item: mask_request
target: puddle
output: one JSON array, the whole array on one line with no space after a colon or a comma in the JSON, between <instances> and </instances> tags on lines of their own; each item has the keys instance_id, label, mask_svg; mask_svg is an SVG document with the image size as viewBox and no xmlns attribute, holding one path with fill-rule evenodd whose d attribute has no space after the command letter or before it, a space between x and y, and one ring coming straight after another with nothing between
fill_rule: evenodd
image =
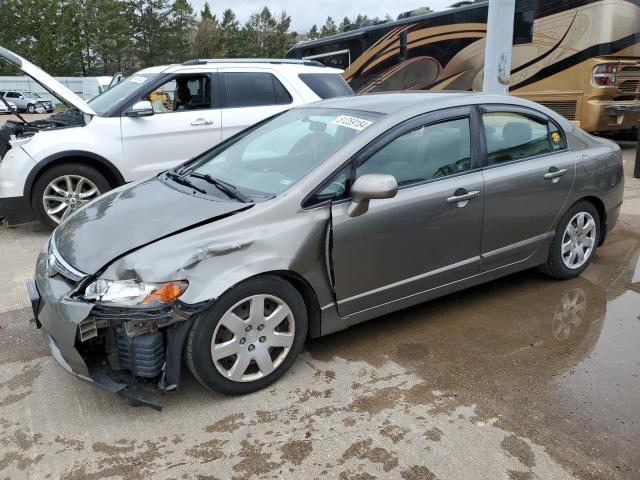
<instances>
[{"instance_id":1,"label":"puddle","mask_svg":"<svg viewBox=\"0 0 640 480\"><path fill-rule=\"evenodd\" d=\"M437 390L452 398L450 406L476 404L478 417L496 419L497 425L546 447L553 457L581 477L621 476L638 478L640 471L640 351L637 344L640 337L640 236L616 229L583 276L569 281L554 281L533 270L518 274L383 317L311 343L309 349L313 358L326 361L336 356L353 361L365 361L377 367L391 360L422 379L426 390Z\"/></svg>"}]
</instances>

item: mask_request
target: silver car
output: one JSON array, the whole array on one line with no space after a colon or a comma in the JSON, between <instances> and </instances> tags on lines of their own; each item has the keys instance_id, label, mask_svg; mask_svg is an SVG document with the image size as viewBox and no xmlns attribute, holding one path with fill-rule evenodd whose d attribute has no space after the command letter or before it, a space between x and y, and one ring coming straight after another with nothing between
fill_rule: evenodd
<instances>
[{"instance_id":1,"label":"silver car","mask_svg":"<svg viewBox=\"0 0 640 480\"><path fill-rule=\"evenodd\" d=\"M0 95L4 97L8 102L12 102L17 108L18 112L37 113L50 113L54 111L54 107L52 102L43 98L39 94L31 92L9 91L0 91Z\"/></svg>"},{"instance_id":2,"label":"silver car","mask_svg":"<svg viewBox=\"0 0 640 480\"><path fill-rule=\"evenodd\" d=\"M146 390L170 391L180 384L181 358L205 387L228 394L243 394L268 386L286 372L308 339L338 331L357 323L528 268L537 267L560 279L576 277L585 270L618 217L623 197L623 169L620 149L614 143L589 135L549 109L519 98L471 93L430 93L414 92L343 97L296 108L254 126L179 167L110 192L73 213L54 232L37 262L35 281L28 284L36 319L53 356L67 371L125 396L132 404L153 404ZM82 201L82 193L69 196L69 203Z\"/></svg>"}]
</instances>

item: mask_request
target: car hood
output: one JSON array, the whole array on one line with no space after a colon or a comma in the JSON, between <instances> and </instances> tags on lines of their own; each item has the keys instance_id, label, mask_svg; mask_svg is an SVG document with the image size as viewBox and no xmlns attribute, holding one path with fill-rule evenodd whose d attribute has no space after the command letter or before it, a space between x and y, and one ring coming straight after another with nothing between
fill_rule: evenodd
<instances>
[{"instance_id":1,"label":"car hood","mask_svg":"<svg viewBox=\"0 0 640 480\"><path fill-rule=\"evenodd\" d=\"M253 205L232 201L223 201L194 196L166 185L155 177L144 181L108 192L71 216L55 230L52 239L60 256L69 264L84 273L93 274L118 257L168 236L218 219L251 207Z\"/></svg>"},{"instance_id":2,"label":"car hood","mask_svg":"<svg viewBox=\"0 0 640 480\"><path fill-rule=\"evenodd\" d=\"M25 59L5 48L0 47L0 58L15 66L38 83L50 93L66 103L75 107L86 114L96 115L96 112L80 97L35 65Z\"/></svg>"}]
</instances>

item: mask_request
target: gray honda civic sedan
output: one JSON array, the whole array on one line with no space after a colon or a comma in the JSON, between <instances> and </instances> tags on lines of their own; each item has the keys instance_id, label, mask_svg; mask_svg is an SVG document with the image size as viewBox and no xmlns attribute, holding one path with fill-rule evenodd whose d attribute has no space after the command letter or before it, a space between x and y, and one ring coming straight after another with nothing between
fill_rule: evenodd
<instances>
[{"instance_id":1,"label":"gray honda civic sedan","mask_svg":"<svg viewBox=\"0 0 640 480\"><path fill-rule=\"evenodd\" d=\"M307 339L336 332L357 323L528 268L539 267L553 278L568 279L583 272L617 220L623 197L623 167L620 149L614 143L589 135L549 109L519 98L471 93L406 93L368 95L333 99L289 110L254 126L175 169L111 191L70 215L54 232L37 262L35 278L28 286L37 323L53 356L66 371L125 396L133 404L156 404L150 392L170 391L179 385L182 358L203 386L227 394L249 393L270 384L287 372Z\"/></svg>"}]
</instances>

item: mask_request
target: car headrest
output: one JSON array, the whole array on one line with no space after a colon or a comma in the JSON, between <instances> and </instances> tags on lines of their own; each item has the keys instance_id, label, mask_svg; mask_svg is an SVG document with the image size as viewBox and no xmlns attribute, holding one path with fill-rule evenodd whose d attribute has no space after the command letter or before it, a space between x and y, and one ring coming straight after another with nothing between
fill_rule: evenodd
<instances>
[{"instance_id":1,"label":"car headrest","mask_svg":"<svg viewBox=\"0 0 640 480\"><path fill-rule=\"evenodd\" d=\"M532 130L530 124L526 122L517 121L513 121L506 124L503 129L502 136L506 143L513 146L525 144L531 140L532 134Z\"/></svg>"}]
</instances>

